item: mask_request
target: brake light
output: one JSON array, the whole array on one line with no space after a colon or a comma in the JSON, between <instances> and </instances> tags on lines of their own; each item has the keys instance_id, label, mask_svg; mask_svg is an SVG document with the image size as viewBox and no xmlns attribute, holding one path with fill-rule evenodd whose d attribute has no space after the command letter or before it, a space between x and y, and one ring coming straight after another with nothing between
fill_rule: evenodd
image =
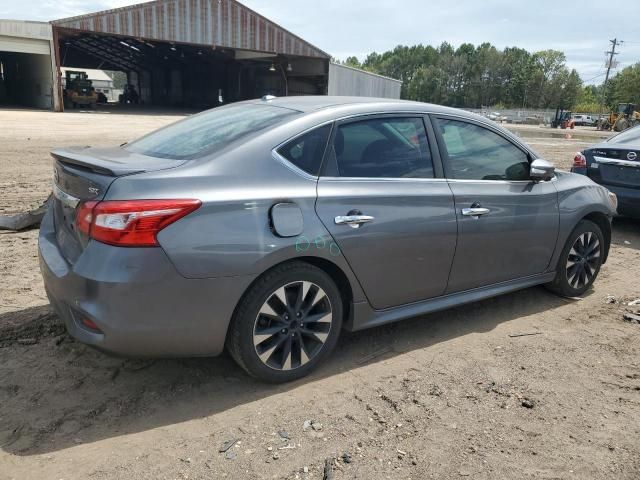
<instances>
[{"instance_id":1,"label":"brake light","mask_svg":"<svg viewBox=\"0 0 640 480\"><path fill-rule=\"evenodd\" d=\"M76 214L76 226L78 230L88 236L90 233L90 229L93 217L93 208L97 205L98 201L89 201L80 203Z\"/></svg>"},{"instance_id":2,"label":"brake light","mask_svg":"<svg viewBox=\"0 0 640 480\"><path fill-rule=\"evenodd\" d=\"M573 165L574 168L585 168L587 165L586 161L586 157L580 152L578 152L575 156L574 158Z\"/></svg>"},{"instance_id":3,"label":"brake light","mask_svg":"<svg viewBox=\"0 0 640 480\"><path fill-rule=\"evenodd\" d=\"M78 208L76 219L76 227L91 238L104 243L119 246L139 247L150 246L158 246L157 235L161 230L200 207L201 201L192 199L179 199L175 200L138 200L91 202L84 202Z\"/></svg>"}]
</instances>

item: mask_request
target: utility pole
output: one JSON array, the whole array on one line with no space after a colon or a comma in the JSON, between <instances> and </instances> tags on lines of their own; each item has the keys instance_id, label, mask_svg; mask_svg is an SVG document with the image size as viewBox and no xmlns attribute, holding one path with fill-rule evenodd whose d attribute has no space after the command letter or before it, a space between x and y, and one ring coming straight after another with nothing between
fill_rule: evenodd
<instances>
[{"instance_id":1,"label":"utility pole","mask_svg":"<svg viewBox=\"0 0 640 480\"><path fill-rule=\"evenodd\" d=\"M612 49L604 53L609 56L605 65L607 69L603 86L602 99L602 104L601 115L604 108L606 100L606 91L611 69L614 65L614 56L618 54L616 51L616 47L622 44L622 41L618 41L616 37L615 39L609 41L612 45Z\"/></svg>"}]
</instances>

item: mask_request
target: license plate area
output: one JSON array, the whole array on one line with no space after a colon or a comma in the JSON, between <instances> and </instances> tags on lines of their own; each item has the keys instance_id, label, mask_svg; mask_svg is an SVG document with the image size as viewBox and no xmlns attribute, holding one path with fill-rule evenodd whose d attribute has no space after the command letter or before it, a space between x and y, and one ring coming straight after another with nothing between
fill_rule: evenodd
<instances>
[{"instance_id":1,"label":"license plate area","mask_svg":"<svg viewBox=\"0 0 640 480\"><path fill-rule=\"evenodd\" d=\"M79 256L83 248L83 242L81 236L77 231L75 223L76 210L70 206L63 203L55 197L53 207L55 233L58 246L66 260L73 264Z\"/></svg>"},{"instance_id":2,"label":"license plate area","mask_svg":"<svg viewBox=\"0 0 640 480\"><path fill-rule=\"evenodd\" d=\"M610 164L601 164L600 167L601 177L603 182L632 187L640 187L640 168L634 167Z\"/></svg>"}]
</instances>

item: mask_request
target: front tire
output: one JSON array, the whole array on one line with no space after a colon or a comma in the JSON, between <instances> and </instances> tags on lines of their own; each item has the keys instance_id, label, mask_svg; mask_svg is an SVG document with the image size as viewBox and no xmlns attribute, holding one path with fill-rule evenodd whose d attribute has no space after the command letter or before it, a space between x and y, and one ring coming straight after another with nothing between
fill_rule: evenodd
<instances>
[{"instance_id":1,"label":"front tire","mask_svg":"<svg viewBox=\"0 0 640 480\"><path fill-rule=\"evenodd\" d=\"M255 378L272 383L288 382L305 376L327 357L336 345L341 330L344 310L340 293L335 283L327 273L313 265L296 261L281 265L268 272L256 281L244 295L231 321L227 338L227 349L239 365Z\"/></svg>"},{"instance_id":2,"label":"front tire","mask_svg":"<svg viewBox=\"0 0 640 480\"><path fill-rule=\"evenodd\" d=\"M599 226L588 220L581 220L569 236L558 261L555 280L545 286L553 292L566 297L574 297L582 295L591 287L599 272L602 264L605 246L603 233Z\"/></svg>"},{"instance_id":3,"label":"front tire","mask_svg":"<svg viewBox=\"0 0 640 480\"><path fill-rule=\"evenodd\" d=\"M614 126L614 130L617 132L621 132L629 128L630 127L630 123L629 122L626 118L622 117L617 120Z\"/></svg>"}]
</instances>

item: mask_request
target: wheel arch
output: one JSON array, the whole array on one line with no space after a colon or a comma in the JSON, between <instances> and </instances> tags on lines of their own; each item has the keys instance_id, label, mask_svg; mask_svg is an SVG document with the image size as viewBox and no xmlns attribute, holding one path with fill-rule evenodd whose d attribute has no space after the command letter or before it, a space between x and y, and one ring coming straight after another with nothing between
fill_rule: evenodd
<instances>
[{"instance_id":1,"label":"wheel arch","mask_svg":"<svg viewBox=\"0 0 640 480\"><path fill-rule=\"evenodd\" d=\"M325 272L336 284L341 296L343 309L343 327L348 329L352 322L353 310L352 306L354 295L352 286L347 275L340 267L330 260L321 257L311 256L304 256L282 261L271 266L255 278L245 289L235 306L231 318L234 318L238 309L244 300L248 292L252 289L254 285L273 270L280 267L285 264L294 263L306 263L316 267ZM227 329L226 336L228 339L230 329Z\"/></svg>"},{"instance_id":2,"label":"wheel arch","mask_svg":"<svg viewBox=\"0 0 640 480\"><path fill-rule=\"evenodd\" d=\"M581 220L588 220L596 224L601 230L603 234L605 242L605 248L602 264L606 263L608 256L611 243L612 229L610 220L608 216L601 212L596 211L588 214L584 216Z\"/></svg>"},{"instance_id":3,"label":"wheel arch","mask_svg":"<svg viewBox=\"0 0 640 480\"><path fill-rule=\"evenodd\" d=\"M340 292L343 305L343 326L349 324L352 317L352 310L351 306L353 302L354 296L351 283L343 270L337 265L329 260L321 257L308 256L299 258L296 260L306 262L319 268L329 275L336 284Z\"/></svg>"}]
</instances>

